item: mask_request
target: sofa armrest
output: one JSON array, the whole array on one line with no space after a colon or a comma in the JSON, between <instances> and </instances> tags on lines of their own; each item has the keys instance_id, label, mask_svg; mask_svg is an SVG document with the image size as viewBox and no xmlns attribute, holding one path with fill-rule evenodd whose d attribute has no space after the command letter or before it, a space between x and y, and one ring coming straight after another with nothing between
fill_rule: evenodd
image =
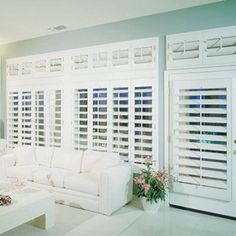
<instances>
[{"instance_id":1,"label":"sofa armrest","mask_svg":"<svg viewBox=\"0 0 236 236\"><path fill-rule=\"evenodd\" d=\"M100 179L100 202L99 206L100 208L100 212L106 215L110 215L115 211L130 201L131 201L132 197L132 170L131 166L127 163L126 163L121 164L121 165L113 167L110 168L101 172Z\"/></svg>"},{"instance_id":2,"label":"sofa armrest","mask_svg":"<svg viewBox=\"0 0 236 236\"><path fill-rule=\"evenodd\" d=\"M5 168L7 168L15 165L16 163L16 158L14 154L15 153L7 153L9 154L4 154L6 155L1 156L2 162Z\"/></svg>"},{"instance_id":3,"label":"sofa armrest","mask_svg":"<svg viewBox=\"0 0 236 236\"><path fill-rule=\"evenodd\" d=\"M6 178L6 172L7 168L15 165L16 163L16 159L14 154L13 153L9 153L9 154L2 155L0 158L0 178Z\"/></svg>"}]
</instances>

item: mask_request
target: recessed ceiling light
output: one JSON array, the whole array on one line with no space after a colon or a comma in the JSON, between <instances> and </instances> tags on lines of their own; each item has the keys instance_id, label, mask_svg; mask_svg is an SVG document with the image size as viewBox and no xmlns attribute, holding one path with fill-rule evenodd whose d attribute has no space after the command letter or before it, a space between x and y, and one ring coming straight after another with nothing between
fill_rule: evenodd
<instances>
[{"instance_id":1,"label":"recessed ceiling light","mask_svg":"<svg viewBox=\"0 0 236 236\"><path fill-rule=\"evenodd\" d=\"M53 32L57 31L61 31L66 29L68 28L64 25L60 25L56 26L48 28L48 30Z\"/></svg>"}]
</instances>

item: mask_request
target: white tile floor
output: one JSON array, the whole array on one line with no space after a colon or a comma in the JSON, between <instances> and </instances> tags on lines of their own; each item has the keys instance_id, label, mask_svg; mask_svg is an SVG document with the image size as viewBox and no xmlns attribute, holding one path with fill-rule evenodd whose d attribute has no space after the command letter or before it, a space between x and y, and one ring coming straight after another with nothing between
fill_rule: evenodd
<instances>
[{"instance_id":1,"label":"white tile floor","mask_svg":"<svg viewBox=\"0 0 236 236\"><path fill-rule=\"evenodd\" d=\"M82 210L56 204L56 223L54 227L47 231L34 227L29 224L26 224L16 228L2 235L3 236L60 236L64 235L69 236L160 236L230 236L236 236L236 221L197 213L163 206L156 215L152 215L145 213L140 209L131 204L122 208L113 215L109 217Z\"/></svg>"}]
</instances>

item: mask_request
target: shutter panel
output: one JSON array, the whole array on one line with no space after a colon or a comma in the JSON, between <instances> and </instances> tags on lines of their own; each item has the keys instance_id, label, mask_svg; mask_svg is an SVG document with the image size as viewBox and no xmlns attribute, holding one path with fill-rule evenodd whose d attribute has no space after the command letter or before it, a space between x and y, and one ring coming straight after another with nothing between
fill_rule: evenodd
<instances>
[{"instance_id":1,"label":"shutter panel","mask_svg":"<svg viewBox=\"0 0 236 236\"><path fill-rule=\"evenodd\" d=\"M133 68L136 69L141 69L154 68L156 63L156 44L157 44L156 40L152 39L148 40L144 40L138 41L132 45L133 49Z\"/></svg>"},{"instance_id":2,"label":"shutter panel","mask_svg":"<svg viewBox=\"0 0 236 236\"><path fill-rule=\"evenodd\" d=\"M224 81L215 80L214 82L211 80L193 80L186 83L185 81L173 81L173 88L174 92L173 101L173 156L174 168L173 172L178 175L178 183L175 184L175 191L187 191L188 193L208 197L217 198L228 201L231 197L231 186L230 175L231 177L230 164L230 127L231 120L230 113L230 88L229 81L221 79Z\"/></svg>"},{"instance_id":3,"label":"shutter panel","mask_svg":"<svg viewBox=\"0 0 236 236\"><path fill-rule=\"evenodd\" d=\"M74 149L79 150L84 150L88 149L88 99L88 89L75 89L74 92Z\"/></svg>"},{"instance_id":4,"label":"shutter panel","mask_svg":"<svg viewBox=\"0 0 236 236\"><path fill-rule=\"evenodd\" d=\"M127 49L118 49L120 50L116 50L112 51L112 66L115 67L124 66L129 64L129 50Z\"/></svg>"},{"instance_id":5,"label":"shutter panel","mask_svg":"<svg viewBox=\"0 0 236 236\"><path fill-rule=\"evenodd\" d=\"M204 33L203 37L205 49L204 52L204 60L208 63L212 64L213 63L217 63L222 65L227 64L235 64L236 62L236 29L235 27L230 29L224 28L221 30L215 30Z\"/></svg>"},{"instance_id":6,"label":"shutter panel","mask_svg":"<svg viewBox=\"0 0 236 236\"><path fill-rule=\"evenodd\" d=\"M8 112L7 127L7 131L8 147L11 148L18 146L19 138L19 132L20 128L18 123L19 119L19 93L17 92L9 92L8 95Z\"/></svg>"},{"instance_id":7,"label":"shutter panel","mask_svg":"<svg viewBox=\"0 0 236 236\"><path fill-rule=\"evenodd\" d=\"M134 89L134 162L138 164L143 164L144 159L148 156L154 156L153 149L153 134L154 136L153 129L153 90L152 86L135 86Z\"/></svg>"},{"instance_id":8,"label":"shutter panel","mask_svg":"<svg viewBox=\"0 0 236 236\"><path fill-rule=\"evenodd\" d=\"M129 88L127 87L116 87L118 88L113 88L113 108L112 112L113 116L112 131L112 150L119 153L121 158L127 161L129 160L129 136L130 134L129 129L130 129L129 124Z\"/></svg>"},{"instance_id":9,"label":"shutter panel","mask_svg":"<svg viewBox=\"0 0 236 236\"><path fill-rule=\"evenodd\" d=\"M191 66L200 65L202 61L201 62L202 57L201 52L202 54L201 43L201 34L198 32L194 32L192 33L181 34L175 35L167 36L167 62L168 68L177 67L185 67L191 65Z\"/></svg>"},{"instance_id":10,"label":"shutter panel","mask_svg":"<svg viewBox=\"0 0 236 236\"><path fill-rule=\"evenodd\" d=\"M50 123L49 132L49 146L57 147L61 147L62 143L62 90L51 90L49 96L49 125Z\"/></svg>"},{"instance_id":11,"label":"shutter panel","mask_svg":"<svg viewBox=\"0 0 236 236\"><path fill-rule=\"evenodd\" d=\"M47 60L45 59L39 59L41 60L36 60L35 63L35 67L34 69L36 73L45 73L47 70Z\"/></svg>"},{"instance_id":12,"label":"shutter panel","mask_svg":"<svg viewBox=\"0 0 236 236\"><path fill-rule=\"evenodd\" d=\"M73 69L77 71L78 70L83 70L88 69L88 59L89 57L87 53L79 55L77 55L72 57Z\"/></svg>"},{"instance_id":13,"label":"shutter panel","mask_svg":"<svg viewBox=\"0 0 236 236\"><path fill-rule=\"evenodd\" d=\"M108 114L107 110L108 110L107 104L108 102L107 97L108 93L107 92L107 88L95 88L93 89L92 98L92 109L93 107L92 116L93 114L92 121L92 125L93 129L92 134L92 149L94 150L103 151L107 151L107 143L108 139L107 134L107 125L108 121L107 118Z\"/></svg>"},{"instance_id":14,"label":"shutter panel","mask_svg":"<svg viewBox=\"0 0 236 236\"><path fill-rule=\"evenodd\" d=\"M22 65L22 74L23 76L27 75L31 75L32 73L32 68L33 70L32 66L32 62L23 62Z\"/></svg>"},{"instance_id":15,"label":"shutter panel","mask_svg":"<svg viewBox=\"0 0 236 236\"><path fill-rule=\"evenodd\" d=\"M50 59L50 72L59 72L63 71L64 67L63 62L64 64L64 61L62 57L58 57Z\"/></svg>"},{"instance_id":16,"label":"shutter panel","mask_svg":"<svg viewBox=\"0 0 236 236\"><path fill-rule=\"evenodd\" d=\"M19 74L19 63L10 63L12 64L8 64L8 75L11 76L18 76Z\"/></svg>"},{"instance_id":17,"label":"shutter panel","mask_svg":"<svg viewBox=\"0 0 236 236\"><path fill-rule=\"evenodd\" d=\"M46 146L46 138L45 131L46 133L45 126L45 91L36 91L35 94L35 146Z\"/></svg>"},{"instance_id":18,"label":"shutter panel","mask_svg":"<svg viewBox=\"0 0 236 236\"><path fill-rule=\"evenodd\" d=\"M103 68L108 66L108 52L104 51L96 53L93 54L93 58L92 63L93 61L92 67L95 68Z\"/></svg>"},{"instance_id":19,"label":"shutter panel","mask_svg":"<svg viewBox=\"0 0 236 236\"><path fill-rule=\"evenodd\" d=\"M33 110L32 99L32 92L30 91L23 91L21 94L21 144L24 145L32 145L32 140L33 130L32 123L33 115L32 108Z\"/></svg>"}]
</instances>

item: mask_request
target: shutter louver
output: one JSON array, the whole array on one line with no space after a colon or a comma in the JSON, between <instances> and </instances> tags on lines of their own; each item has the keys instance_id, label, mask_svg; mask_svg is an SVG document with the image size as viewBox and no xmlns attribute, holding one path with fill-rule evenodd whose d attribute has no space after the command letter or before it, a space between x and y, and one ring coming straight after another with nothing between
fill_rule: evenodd
<instances>
[{"instance_id":1,"label":"shutter louver","mask_svg":"<svg viewBox=\"0 0 236 236\"><path fill-rule=\"evenodd\" d=\"M107 108L108 110L107 103L107 88L94 88L93 91L93 96L92 100L93 104L92 106L93 110L92 115L93 115L92 122L93 131L92 138L92 149L94 150L103 151L107 151L107 143L108 139L107 134Z\"/></svg>"},{"instance_id":2,"label":"shutter louver","mask_svg":"<svg viewBox=\"0 0 236 236\"><path fill-rule=\"evenodd\" d=\"M45 129L45 92L43 91L36 91L35 94L35 146L46 146L45 133L46 132Z\"/></svg>"},{"instance_id":3,"label":"shutter louver","mask_svg":"<svg viewBox=\"0 0 236 236\"><path fill-rule=\"evenodd\" d=\"M77 150L84 150L88 149L88 89L76 89L74 92L74 149Z\"/></svg>"},{"instance_id":4,"label":"shutter louver","mask_svg":"<svg viewBox=\"0 0 236 236\"><path fill-rule=\"evenodd\" d=\"M134 94L134 107L135 111L134 116L134 162L138 164L143 164L144 159L148 156L153 156L153 103L152 98L153 100L153 95L152 86L142 86L140 87L135 87Z\"/></svg>"},{"instance_id":5,"label":"shutter louver","mask_svg":"<svg viewBox=\"0 0 236 236\"><path fill-rule=\"evenodd\" d=\"M21 144L24 145L32 145L32 105L32 92L28 91L23 91L21 97Z\"/></svg>"},{"instance_id":6,"label":"shutter louver","mask_svg":"<svg viewBox=\"0 0 236 236\"><path fill-rule=\"evenodd\" d=\"M120 87L116 88L113 88L113 110L112 141L112 149L114 152L118 152L120 156L123 160L128 161L129 159L129 128L130 130L129 123L129 91L128 87Z\"/></svg>"},{"instance_id":7,"label":"shutter louver","mask_svg":"<svg viewBox=\"0 0 236 236\"><path fill-rule=\"evenodd\" d=\"M50 137L49 145L55 147L61 147L62 141L62 90L53 90L55 91L50 91L49 106L49 119L50 129L50 133L49 137Z\"/></svg>"},{"instance_id":8,"label":"shutter louver","mask_svg":"<svg viewBox=\"0 0 236 236\"><path fill-rule=\"evenodd\" d=\"M197 194L201 196L201 190L206 188L210 189L227 191L230 190L229 181L229 173L228 165L229 147L228 126L230 117L228 117L229 105L228 88L221 85L214 85L210 87L204 86L203 87L199 81L199 87L197 84L183 88L183 85L178 87L174 85L173 116L173 122L174 133L173 146L174 152L173 156L175 165L174 166L174 170L178 175L177 181L182 184L197 186ZM203 190L202 194L208 194L207 190ZM211 197L216 198L215 191ZM225 194L225 198L229 197ZM221 194L219 199L222 199Z\"/></svg>"},{"instance_id":9,"label":"shutter louver","mask_svg":"<svg viewBox=\"0 0 236 236\"><path fill-rule=\"evenodd\" d=\"M11 148L18 146L19 128L19 122L18 124L19 118L19 93L17 92L9 92L8 97L8 126L7 130L8 138L8 147Z\"/></svg>"}]
</instances>

